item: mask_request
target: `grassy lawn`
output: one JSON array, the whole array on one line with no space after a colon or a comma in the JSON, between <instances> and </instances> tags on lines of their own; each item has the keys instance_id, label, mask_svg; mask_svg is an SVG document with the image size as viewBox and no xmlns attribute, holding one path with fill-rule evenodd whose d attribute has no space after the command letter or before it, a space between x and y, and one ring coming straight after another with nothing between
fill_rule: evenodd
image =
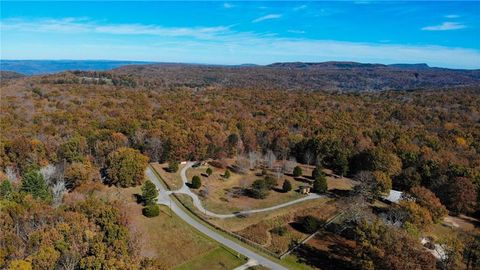
<instances>
[{"instance_id":1,"label":"grassy lawn","mask_svg":"<svg viewBox=\"0 0 480 270\"><path fill-rule=\"evenodd\" d=\"M219 219L208 217L194 208L190 197L178 194L178 198L189 208L197 214L207 219L212 223L226 230L233 232L259 244L273 252L280 253L287 250L293 240L300 241L309 235L299 231L295 221L304 216L311 215L316 217L321 220L326 220L335 214L337 210L335 202L331 199L325 198L304 202L269 212L252 214L244 217L238 217L223 219ZM279 235L271 232L272 229L279 226L285 228L287 232L283 235Z\"/></svg>"},{"instance_id":2,"label":"grassy lawn","mask_svg":"<svg viewBox=\"0 0 480 270\"><path fill-rule=\"evenodd\" d=\"M174 269L179 270L196 269L200 270L205 269L214 270L233 269L247 262L243 256L236 257L238 256L234 252L222 247L218 247L205 254L203 254L194 258L187 262L174 268Z\"/></svg>"},{"instance_id":3,"label":"grassy lawn","mask_svg":"<svg viewBox=\"0 0 480 270\"><path fill-rule=\"evenodd\" d=\"M202 181L202 187L198 190L192 190L198 194L202 194L201 190L208 189L208 196L201 197L205 207L211 211L218 213L229 213L251 209L265 208L300 198L304 196L296 191L298 187L306 184L296 180L291 176L283 174L277 181L277 187L270 192L266 199L255 199L242 194L241 189L251 186L253 181L262 178L260 169L247 171L249 172L245 174L240 174L232 172L229 180L222 177L226 169L219 169L208 165L187 169L187 176L190 181L194 175L200 176ZM280 190L285 179L288 179L292 184L293 190L289 192L285 193ZM213 174L207 177L205 173L208 166L213 170ZM274 173L268 170L268 173L272 174Z\"/></svg>"},{"instance_id":4,"label":"grassy lawn","mask_svg":"<svg viewBox=\"0 0 480 270\"><path fill-rule=\"evenodd\" d=\"M180 188L183 184L183 183L180 176L180 171L184 168L185 164L179 164L179 168L177 172L175 173L171 173L166 170L168 167L168 163L161 163L163 164L155 163L151 163L151 165L154 169L162 178L168 185L171 189L171 190L175 190Z\"/></svg>"},{"instance_id":5,"label":"grassy lawn","mask_svg":"<svg viewBox=\"0 0 480 270\"><path fill-rule=\"evenodd\" d=\"M131 233L135 235L140 243L140 255L142 256L159 258L168 268L173 268L188 263L193 260L198 267L194 269L209 269L211 266L224 264L229 266L232 265L240 265L244 263L244 259L239 259L228 252L216 242L200 233L175 215L171 213L168 207L164 206L160 206L161 211L159 216L152 218L147 218L143 216L141 212L142 206L135 201L135 194L140 194L140 187L130 188L106 187L97 192L97 196L119 201L124 212L129 221L129 228ZM198 258L204 257L209 255L209 260L205 261L206 265L202 266ZM211 269L224 269L214 267ZM236 267L227 267L231 269Z\"/></svg>"}]
</instances>

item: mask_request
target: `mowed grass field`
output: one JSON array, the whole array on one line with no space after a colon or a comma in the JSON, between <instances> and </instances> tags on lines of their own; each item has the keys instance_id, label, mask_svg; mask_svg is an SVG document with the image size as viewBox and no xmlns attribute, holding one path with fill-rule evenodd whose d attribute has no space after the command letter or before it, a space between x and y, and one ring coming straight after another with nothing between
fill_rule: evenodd
<instances>
[{"instance_id":1,"label":"mowed grass field","mask_svg":"<svg viewBox=\"0 0 480 270\"><path fill-rule=\"evenodd\" d=\"M140 253L143 256L159 258L165 265L169 269L180 267L180 269L232 269L245 263L245 259L236 257L216 242L202 234L189 225L172 213L168 207L164 206L160 206L160 215L153 218L147 218L141 214L142 205L136 203L135 194L141 194L140 187L130 188L125 188L107 187L98 194L111 200L118 200L129 221L129 228L132 234L135 234L140 243L141 248ZM222 268L224 264L227 268Z\"/></svg>"},{"instance_id":2,"label":"mowed grass field","mask_svg":"<svg viewBox=\"0 0 480 270\"><path fill-rule=\"evenodd\" d=\"M300 186L305 184L294 180L292 176L283 175L278 179L276 189L270 191L266 199L257 199L249 197L240 193L241 188L250 187L253 181L262 178L260 169L247 171L249 172L245 174L240 174L232 172L230 178L224 178L225 169L217 168L207 165L187 169L187 177L190 182L194 175L201 176L202 186L199 190L192 190L200 195L202 190L208 189L208 196L201 198L204 205L208 210L218 213L232 213L238 211L253 209L264 208L280 204L305 196L295 191ZM292 191L285 193L280 190L285 179L288 179L292 184ZM207 168L213 169L213 174L207 177L206 172Z\"/></svg>"},{"instance_id":3,"label":"mowed grass field","mask_svg":"<svg viewBox=\"0 0 480 270\"><path fill-rule=\"evenodd\" d=\"M151 165L154 169L162 178L168 185L168 186L171 190L175 190L181 188L183 184L183 183L180 176L180 171L184 168L185 164L179 164L179 168L177 172L173 173L171 173L167 171L168 165L168 163L161 163L154 162L156 163L150 163Z\"/></svg>"},{"instance_id":4,"label":"mowed grass field","mask_svg":"<svg viewBox=\"0 0 480 270\"><path fill-rule=\"evenodd\" d=\"M226 169L219 169L207 164L202 166L188 169L186 174L189 181L196 175L200 177L202 182L202 187L197 190L191 189L199 195L208 191L208 196L201 197L204 207L211 211L223 214L246 210L264 208L280 204L304 197L296 190L301 186L308 185L311 181L311 174L314 167L307 165L299 165L303 171L303 176L294 178L291 174L282 174L278 177L276 189L270 191L266 199L257 199L246 196L239 191L243 188L250 187L254 180L263 178L260 169L250 170L245 174L231 172L231 176L227 179L223 177ZM330 170L326 169L328 188L330 191L339 190L350 190L355 186L356 182L346 177L338 178L333 176ZM289 180L292 185L292 191L284 193L281 189L282 185L285 180ZM207 168L211 168L213 172L210 176L205 175ZM234 163L234 159L228 159L226 163L230 165ZM273 171L267 170L267 173L277 178Z\"/></svg>"},{"instance_id":5,"label":"mowed grass field","mask_svg":"<svg viewBox=\"0 0 480 270\"><path fill-rule=\"evenodd\" d=\"M307 201L273 211L253 214L246 216L222 219L213 218L204 215L193 206L191 198L187 195L179 194L176 196L190 209L210 222L224 229L235 233L261 245L271 251L279 254L288 249L292 241L300 241L309 235L299 230L298 229L297 221L307 215L312 215L319 219L324 221L335 215L338 209L334 200L329 198L323 198L315 200ZM273 233L272 229L279 226L285 228L286 232L282 235Z\"/></svg>"}]
</instances>

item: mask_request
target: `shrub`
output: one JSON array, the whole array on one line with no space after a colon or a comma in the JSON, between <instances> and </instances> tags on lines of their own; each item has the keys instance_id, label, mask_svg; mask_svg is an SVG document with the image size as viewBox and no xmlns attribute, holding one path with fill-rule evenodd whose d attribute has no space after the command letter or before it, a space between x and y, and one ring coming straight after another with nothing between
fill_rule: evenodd
<instances>
[{"instance_id":1,"label":"shrub","mask_svg":"<svg viewBox=\"0 0 480 270\"><path fill-rule=\"evenodd\" d=\"M195 175L196 176L193 176L191 184L191 188L197 189L201 187L202 183L201 184L201 180L199 176Z\"/></svg>"},{"instance_id":2,"label":"shrub","mask_svg":"<svg viewBox=\"0 0 480 270\"><path fill-rule=\"evenodd\" d=\"M212 175L213 171L211 168L207 168L206 170L206 174L209 176Z\"/></svg>"},{"instance_id":3,"label":"shrub","mask_svg":"<svg viewBox=\"0 0 480 270\"><path fill-rule=\"evenodd\" d=\"M303 173L302 169L300 168L302 167L296 166L295 166L293 170L293 176L296 177L300 177Z\"/></svg>"},{"instance_id":4,"label":"shrub","mask_svg":"<svg viewBox=\"0 0 480 270\"><path fill-rule=\"evenodd\" d=\"M267 197L269 188L268 187L267 182L263 179L258 179L253 182L251 188L249 192L251 196L252 197L258 199L263 199Z\"/></svg>"},{"instance_id":5,"label":"shrub","mask_svg":"<svg viewBox=\"0 0 480 270\"><path fill-rule=\"evenodd\" d=\"M155 204L152 204L145 206L142 210L143 215L147 217L154 217L159 215L160 211L159 206Z\"/></svg>"},{"instance_id":6,"label":"shrub","mask_svg":"<svg viewBox=\"0 0 480 270\"><path fill-rule=\"evenodd\" d=\"M227 169L224 174L224 176L223 174L224 178L228 179L229 177L230 179L231 174L229 170Z\"/></svg>"},{"instance_id":7,"label":"shrub","mask_svg":"<svg viewBox=\"0 0 480 270\"><path fill-rule=\"evenodd\" d=\"M307 216L302 219L301 226L303 230L304 231L311 234L312 233L316 232L319 229L320 223L317 218L314 217L309 215L310 216Z\"/></svg>"},{"instance_id":8,"label":"shrub","mask_svg":"<svg viewBox=\"0 0 480 270\"><path fill-rule=\"evenodd\" d=\"M289 180L285 180L282 186L282 190L285 192L288 192L292 190L292 186Z\"/></svg>"},{"instance_id":9,"label":"shrub","mask_svg":"<svg viewBox=\"0 0 480 270\"><path fill-rule=\"evenodd\" d=\"M274 227L271 231L271 232L280 236L282 236L286 234L287 230L285 227L281 226L276 226L278 227Z\"/></svg>"},{"instance_id":10,"label":"shrub","mask_svg":"<svg viewBox=\"0 0 480 270\"><path fill-rule=\"evenodd\" d=\"M179 167L179 165L177 161L170 161L168 167L168 171L172 173L174 173L178 171Z\"/></svg>"},{"instance_id":11,"label":"shrub","mask_svg":"<svg viewBox=\"0 0 480 270\"><path fill-rule=\"evenodd\" d=\"M269 175L268 174L265 178L265 185L267 189L271 189L275 187L276 185L277 187L277 181L273 176Z\"/></svg>"}]
</instances>

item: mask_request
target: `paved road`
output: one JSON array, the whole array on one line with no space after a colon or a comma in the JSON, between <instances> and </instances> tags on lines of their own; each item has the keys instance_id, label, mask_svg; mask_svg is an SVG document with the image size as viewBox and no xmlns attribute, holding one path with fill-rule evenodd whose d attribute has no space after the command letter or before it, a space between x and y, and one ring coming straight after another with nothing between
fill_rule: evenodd
<instances>
[{"instance_id":1,"label":"paved road","mask_svg":"<svg viewBox=\"0 0 480 270\"><path fill-rule=\"evenodd\" d=\"M197 221L190 216L171 199L169 195L171 192L166 191L165 187L161 183L157 176L153 172L149 165L146 172L147 177L154 183L159 190L159 196L157 200L159 204L164 204L170 207L173 212L179 217L186 222L204 234L235 251L249 258L249 260L257 262L259 264L271 269L287 270L288 269L274 262L269 259L254 252L247 248L242 246L231 240L226 238L215 231Z\"/></svg>"},{"instance_id":2,"label":"paved road","mask_svg":"<svg viewBox=\"0 0 480 270\"><path fill-rule=\"evenodd\" d=\"M230 218L247 214L250 214L262 212L274 210L295 204L305 201L324 197L324 195L320 195L311 193L306 196L302 198L277 205L271 207L241 211L229 214L220 214L212 212L204 208L198 196L190 190L186 184L188 180L186 176L186 171L191 168L194 162L187 162L186 166L182 169L180 173L183 184L181 188L172 192L177 193L185 194L191 197L194 205L198 210L207 215L213 217L222 219L226 218Z\"/></svg>"}]
</instances>

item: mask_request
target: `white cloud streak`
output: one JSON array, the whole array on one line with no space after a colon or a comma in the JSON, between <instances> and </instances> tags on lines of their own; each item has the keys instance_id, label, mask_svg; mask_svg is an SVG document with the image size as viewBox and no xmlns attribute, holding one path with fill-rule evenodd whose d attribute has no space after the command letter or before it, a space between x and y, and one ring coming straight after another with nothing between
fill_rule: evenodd
<instances>
[{"instance_id":1,"label":"white cloud streak","mask_svg":"<svg viewBox=\"0 0 480 270\"><path fill-rule=\"evenodd\" d=\"M28 32L70 33L72 34L85 33L94 33L118 35L146 35L170 37L192 37L202 39L209 39L228 32L229 26L201 27L164 27L156 25L130 24L98 24L94 22L83 19L65 18L63 19L48 19L32 21L27 21L19 19L9 19L1 21L0 26L2 30L10 30Z\"/></svg>"},{"instance_id":2,"label":"white cloud streak","mask_svg":"<svg viewBox=\"0 0 480 270\"><path fill-rule=\"evenodd\" d=\"M223 6L226 10L227 9L234 8L236 6L230 3L224 3Z\"/></svg>"},{"instance_id":3,"label":"white cloud streak","mask_svg":"<svg viewBox=\"0 0 480 270\"><path fill-rule=\"evenodd\" d=\"M452 14L444 16L445 18L452 19L459 18L460 16L455 14Z\"/></svg>"},{"instance_id":4,"label":"white cloud streak","mask_svg":"<svg viewBox=\"0 0 480 270\"><path fill-rule=\"evenodd\" d=\"M307 5L302 5L298 6L292 9L295 11L297 11L302 10L307 8Z\"/></svg>"},{"instance_id":5,"label":"white cloud streak","mask_svg":"<svg viewBox=\"0 0 480 270\"><path fill-rule=\"evenodd\" d=\"M255 23L262 22L262 21L269 20L278 19L282 17L282 15L280 14L269 14L255 19L251 22Z\"/></svg>"},{"instance_id":6,"label":"white cloud streak","mask_svg":"<svg viewBox=\"0 0 480 270\"><path fill-rule=\"evenodd\" d=\"M460 23L454 22L443 22L443 23L439 25L429 26L423 27L422 30L427 31L443 31L456 30L466 28L466 26Z\"/></svg>"}]
</instances>

